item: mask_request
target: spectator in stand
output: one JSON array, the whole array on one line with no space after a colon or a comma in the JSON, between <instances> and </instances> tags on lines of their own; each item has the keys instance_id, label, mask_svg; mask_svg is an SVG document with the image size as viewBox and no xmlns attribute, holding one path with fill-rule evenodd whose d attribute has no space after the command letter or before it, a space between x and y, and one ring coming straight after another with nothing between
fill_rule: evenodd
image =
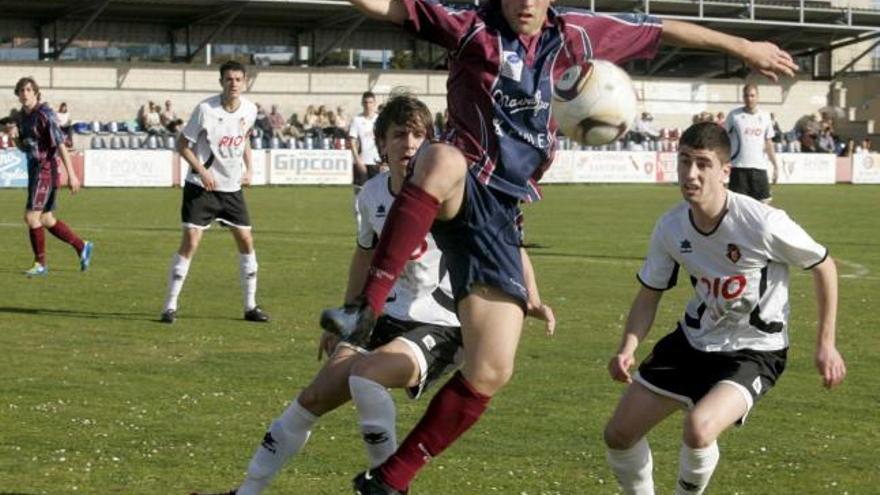
<instances>
[{"instance_id":1,"label":"spectator in stand","mask_svg":"<svg viewBox=\"0 0 880 495\"><path fill-rule=\"evenodd\" d=\"M328 126L323 131L325 137L329 137L334 139L338 138L345 139L346 137L347 129L341 127L339 123L339 117L334 111L330 110L327 114L328 120Z\"/></svg>"},{"instance_id":2,"label":"spectator in stand","mask_svg":"<svg viewBox=\"0 0 880 495\"><path fill-rule=\"evenodd\" d=\"M70 128L70 117L68 109L66 102L62 102L59 106L56 112L56 117L59 127L65 134L69 134Z\"/></svg>"},{"instance_id":3,"label":"spectator in stand","mask_svg":"<svg viewBox=\"0 0 880 495\"><path fill-rule=\"evenodd\" d=\"M278 105L272 104L270 112L268 116L268 122L271 130L271 134L273 137L282 138L284 129L286 123L284 118L278 109Z\"/></svg>"},{"instance_id":4,"label":"spectator in stand","mask_svg":"<svg viewBox=\"0 0 880 495\"><path fill-rule=\"evenodd\" d=\"M364 111L353 118L348 133L348 146L351 150L354 161L353 182L357 190L365 182L368 176L367 167L382 162L375 144L373 129L377 116L377 103L375 93L368 91L362 94L361 104Z\"/></svg>"},{"instance_id":5,"label":"spectator in stand","mask_svg":"<svg viewBox=\"0 0 880 495\"><path fill-rule=\"evenodd\" d=\"M259 103L255 103L257 110L254 127L258 131L257 135L263 137L266 139L271 138L273 134L271 126L268 117L263 108Z\"/></svg>"},{"instance_id":6,"label":"spectator in stand","mask_svg":"<svg viewBox=\"0 0 880 495\"><path fill-rule=\"evenodd\" d=\"M816 143L817 151L823 153L835 153L836 149L836 143L830 127L824 127L820 132Z\"/></svg>"},{"instance_id":7,"label":"spectator in stand","mask_svg":"<svg viewBox=\"0 0 880 495\"><path fill-rule=\"evenodd\" d=\"M169 133L175 136L179 135L182 130L184 122L176 113L173 109L171 100L165 100L165 110L160 115L160 119L161 123Z\"/></svg>"},{"instance_id":8,"label":"spectator in stand","mask_svg":"<svg viewBox=\"0 0 880 495\"><path fill-rule=\"evenodd\" d=\"M872 140L866 137L862 140L861 147L862 152L867 153L871 153L872 151Z\"/></svg>"},{"instance_id":9,"label":"spectator in stand","mask_svg":"<svg viewBox=\"0 0 880 495\"><path fill-rule=\"evenodd\" d=\"M349 124L349 119L347 114L345 110L342 106L337 106L336 113L336 123L338 127L347 131Z\"/></svg>"},{"instance_id":10,"label":"spectator in stand","mask_svg":"<svg viewBox=\"0 0 880 495\"><path fill-rule=\"evenodd\" d=\"M299 138L303 136L304 132L304 128L303 124L299 119L298 113L293 113L290 118L285 127L285 133L289 136L295 138Z\"/></svg>"},{"instance_id":11,"label":"spectator in stand","mask_svg":"<svg viewBox=\"0 0 880 495\"><path fill-rule=\"evenodd\" d=\"M783 138L783 134L774 113L770 113L770 117L772 125L773 135L771 139L774 143L781 143Z\"/></svg>"},{"instance_id":12,"label":"spectator in stand","mask_svg":"<svg viewBox=\"0 0 880 495\"><path fill-rule=\"evenodd\" d=\"M146 112L144 113L142 125L145 131L151 134L165 134L165 128L162 124L161 119L161 108L153 101L148 102Z\"/></svg>"},{"instance_id":13,"label":"spectator in stand","mask_svg":"<svg viewBox=\"0 0 880 495\"><path fill-rule=\"evenodd\" d=\"M844 146L843 145L838 153L838 156L843 157L847 157L851 158L855 151L855 140L852 138L848 138Z\"/></svg>"},{"instance_id":14,"label":"spectator in stand","mask_svg":"<svg viewBox=\"0 0 880 495\"><path fill-rule=\"evenodd\" d=\"M0 121L0 149L14 148L17 145L18 129L14 119L10 117L3 117Z\"/></svg>"},{"instance_id":15,"label":"spectator in stand","mask_svg":"<svg viewBox=\"0 0 880 495\"><path fill-rule=\"evenodd\" d=\"M654 129L652 124L653 116L648 111L642 112L640 117L636 122L635 129L634 127L635 140L640 143L646 140L656 140L660 135L660 133Z\"/></svg>"},{"instance_id":16,"label":"spectator in stand","mask_svg":"<svg viewBox=\"0 0 880 495\"><path fill-rule=\"evenodd\" d=\"M434 135L439 137L444 135L445 131L447 119L447 112L436 112L434 119Z\"/></svg>"},{"instance_id":17,"label":"spectator in stand","mask_svg":"<svg viewBox=\"0 0 880 495\"><path fill-rule=\"evenodd\" d=\"M319 120L316 108L312 105L308 105L303 119L303 127L304 131L308 133L319 127Z\"/></svg>"},{"instance_id":18,"label":"spectator in stand","mask_svg":"<svg viewBox=\"0 0 880 495\"><path fill-rule=\"evenodd\" d=\"M330 111L326 107L325 105L320 105L317 110L318 122L317 127L321 129L322 131L328 127L330 127L330 120L329 115Z\"/></svg>"},{"instance_id":19,"label":"spectator in stand","mask_svg":"<svg viewBox=\"0 0 880 495\"><path fill-rule=\"evenodd\" d=\"M720 111L716 113L715 118L715 123L718 125L723 126L726 118L724 111Z\"/></svg>"}]
</instances>

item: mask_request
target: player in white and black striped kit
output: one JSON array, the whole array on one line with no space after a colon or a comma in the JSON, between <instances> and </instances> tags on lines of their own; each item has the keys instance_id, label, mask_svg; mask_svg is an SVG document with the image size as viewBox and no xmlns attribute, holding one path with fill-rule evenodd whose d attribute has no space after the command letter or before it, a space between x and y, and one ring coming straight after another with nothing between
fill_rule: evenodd
<instances>
[{"instance_id":1,"label":"player in white and black striped kit","mask_svg":"<svg viewBox=\"0 0 880 495\"><path fill-rule=\"evenodd\" d=\"M244 320L266 323L270 317L256 304L257 272L258 268L248 211L241 188L250 184L253 174L249 137L257 114L256 105L241 96L246 87L246 68L238 62L230 61L220 67L221 94L208 98L197 105L183 131L177 150L190 167L185 180L181 212L183 235L181 244L173 259L169 272L168 290L160 321L171 324L176 320L178 298L204 231L216 220L230 228L239 250L239 271L244 303Z\"/></svg>"},{"instance_id":2,"label":"player in white and black striped kit","mask_svg":"<svg viewBox=\"0 0 880 495\"><path fill-rule=\"evenodd\" d=\"M299 393L284 412L269 427L249 464L246 478L233 494L252 495L261 494L288 460L299 453L305 445L315 424L321 416L352 400L358 410L360 428L371 467L378 465L394 452L397 446L394 402L386 388L404 388L412 399L418 398L430 384L457 367L462 344L460 326L454 307L450 282L443 260L432 236L428 235L406 265L403 274L394 286L370 340L362 347L340 342L334 334L323 332L318 357L325 351L330 357L309 385ZM388 101L376 121L375 130L377 144L390 168L366 182L359 195L358 236L350 267L345 299L350 305L364 284L374 248L382 231L386 216L403 184L410 163L424 141L433 135L431 113L421 101L410 95L398 95ZM555 321L551 308L541 303L529 269L530 315L547 321L548 334L552 332Z\"/></svg>"},{"instance_id":3,"label":"player in white and black striped kit","mask_svg":"<svg viewBox=\"0 0 880 495\"><path fill-rule=\"evenodd\" d=\"M770 183L777 183L779 171L778 161L772 141L774 134L773 123L769 113L762 111L758 108L758 86L750 82L743 87L743 106L735 109L729 113L724 123L731 142L731 158L732 168L730 174L729 189L766 203L771 201ZM773 168L772 174L768 173L768 159Z\"/></svg>"},{"instance_id":4,"label":"player in white and black striped kit","mask_svg":"<svg viewBox=\"0 0 880 495\"><path fill-rule=\"evenodd\" d=\"M605 431L609 463L625 493L643 495L654 494L651 453L645 436L651 429L681 407L686 408L676 494L700 494L705 489L720 457L716 439L728 427L743 421L755 402L775 384L785 367L788 344L789 266L812 271L819 309L816 365L828 389L842 382L846 373L845 362L835 346L837 291L837 271L825 247L818 244L783 211L725 189L724 183L730 170L730 142L724 130L711 122L693 125L681 137L678 159L679 186L685 199L660 218L651 237L649 250L638 276L642 286L631 307L620 348L608 364L612 379L630 383ZM628 369L635 363L634 352L651 328L663 292L675 285L680 265L687 270L695 293L675 331L662 338L632 377Z\"/></svg>"}]
</instances>

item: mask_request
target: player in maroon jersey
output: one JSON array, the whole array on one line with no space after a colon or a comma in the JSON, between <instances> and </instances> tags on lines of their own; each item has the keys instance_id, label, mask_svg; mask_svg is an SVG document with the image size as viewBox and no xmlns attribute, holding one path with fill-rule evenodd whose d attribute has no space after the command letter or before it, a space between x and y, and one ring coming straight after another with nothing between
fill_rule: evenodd
<instances>
[{"instance_id":1,"label":"player in maroon jersey","mask_svg":"<svg viewBox=\"0 0 880 495\"><path fill-rule=\"evenodd\" d=\"M477 9L457 10L429 0L351 0L352 4L371 17L389 21L449 50L448 104L451 130L444 143L436 143L421 149L410 178L392 208L377 246L359 311L329 310L322 315L323 324L351 342L367 338L389 292L410 254L430 229L447 257L463 335L465 358L463 368L439 390L424 416L393 456L378 468L358 475L354 482L358 493L403 493L424 463L443 451L481 417L491 399L511 378L527 297L517 245L518 203L541 197L535 183L552 161L556 138L556 124L549 113L553 82L572 62L600 57L620 64L634 58L652 58L661 42L680 46L714 49L743 59L749 66L774 79L780 74L793 75L796 66L789 55L771 43L755 43L684 22L665 20L645 15L599 15L583 10L550 7L551 0L490 0Z\"/></svg>"},{"instance_id":2,"label":"player in maroon jersey","mask_svg":"<svg viewBox=\"0 0 880 495\"><path fill-rule=\"evenodd\" d=\"M76 251L82 272L90 267L93 242L84 241L63 222L53 216L57 203L56 193L60 182L58 160L65 167L71 192L75 194L80 190L80 182L73 168L68 151L64 143L64 136L57 123L55 114L49 105L41 101L40 87L32 77L23 77L17 82L14 91L22 106L19 124L20 134L19 146L27 158L28 184L28 195L24 220L29 229L29 235L34 256L34 265L24 273L29 277L45 276L48 272L46 261L44 228L57 238L71 245Z\"/></svg>"}]
</instances>

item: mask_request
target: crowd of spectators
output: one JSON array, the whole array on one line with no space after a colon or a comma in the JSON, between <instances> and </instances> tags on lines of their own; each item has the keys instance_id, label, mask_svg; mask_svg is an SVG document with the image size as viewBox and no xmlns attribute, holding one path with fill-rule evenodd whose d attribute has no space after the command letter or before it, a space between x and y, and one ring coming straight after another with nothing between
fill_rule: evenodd
<instances>
[{"instance_id":1,"label":"crowd of spectators","mask_svg":"<svg viewBox=\"0 0 880 495\"><path fill-rule=\"evenodd\" d=\"M286 117L277 104L270 104L268 114L261 104L257 103L258 112L254 135L260 147L350 148L349 127L352 119L340 105L335 110L325 105L308 105L302 115L295 112ZM860 141L842 136L836 131L833 113L829 111L817 112L800 117L790 131L782 131L774 113L770 114L774 132L772 139L777 146L777 151L831 153L841 156L850 156L855 153L873 151L871 139L867 138ZM144 132L151 135L177 137L186 122L175 110L171 100L166 100L163 107L153 101L148 101L140 108L135 119L127 122L90 123L73 120L66 102L61 102L54 110L61 130L69 137L75 132ZM627 134L620 141L602 148L614 149L673 151L678 129L654 127L654 117L648 112L642 112ZM12 110L8 116L0 119L0 149L14 146L17 110ZM704 111L692 116L691 123L712 122L723 125L725 112ZM445 111L435 114L435 135L442 135L449 115ZM562 137L562 149L576 147L575 143L570 142Z\"/></svg>"}]
</instances>

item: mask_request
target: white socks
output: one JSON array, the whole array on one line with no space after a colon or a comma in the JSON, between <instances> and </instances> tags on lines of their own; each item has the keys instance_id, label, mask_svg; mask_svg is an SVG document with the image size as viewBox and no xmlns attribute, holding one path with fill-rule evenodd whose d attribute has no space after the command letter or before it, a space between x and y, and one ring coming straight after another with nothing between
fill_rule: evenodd
<instances>
[{"instance_id":1,"label":"white socks","mask_svg":"<svg viewBox=\"0 0 880 495\"><path fill-rule=\"evenodd\" d=\"M654 488L652 474L653 465L651 452L647 440L644 436L634 445L628 449L623 450L607 449L607 460L619 483L624 493L628 495L654 495Z\"/></svg>"},{"instance_id":2,"label":"white socks","mask_svg":"<svg viewBox=\"0 0 880 495\"><path fill-rule=\"evenodd\" d=\"M392 397L384 386L374 381L358 376L350 376L349 381L352 400L358 411L361 432L371 468L379 465L394 453L397 447L395 422L396 410Z\"/></svg>"},{"instance_id":3,"label":"white socks","mask_svg":"<svg viewBox=\"0 0 880 495\"><path fill-rule=\"evenodd\" d=\"M260 495L272 479L281 469L288 459L299 453L309 438L312 426L319 418L300 405L298 401L294 400L281 416L273 422L249 464L245 480L237 490L237 495Z\"/></svg>"},{"instance_id":4,"label":"white socks","mask_svg":"<svg viewBox=\"0 0 880 495\"><path fill-rule=\"evenodd\" d=\"M255 252L245 254L239 253L239 269L240 281L243 293L243 300L245 312L253 309L256 305L255 297L257 288L257 275L258 267Z\"/></svg>"},{"instance_id":5,"label":"white socks","mask_svg":"<svg viewBox=\"0 0 880 495\"><path fill-rule=\"evenodd\" d=\"M181 291L189 269L191 260L182 256L178 253L175 253L169 270L168 281L168 291L164 306L164 310L176 310L179 295Z\"/></svg>"},{"instance_id":6,"label":"white socks","mask_svg":"<svg viewBox=\"0 0 880 495\"><path fill-rule=\"evenodd\" d=\"M675 491L675 495L697 495L702 494L708 484L718 462L720 456L717 442L713 442L709 447L694 449L682 444L680 456L679 472Z\"/></svg>"}]
</instances>

